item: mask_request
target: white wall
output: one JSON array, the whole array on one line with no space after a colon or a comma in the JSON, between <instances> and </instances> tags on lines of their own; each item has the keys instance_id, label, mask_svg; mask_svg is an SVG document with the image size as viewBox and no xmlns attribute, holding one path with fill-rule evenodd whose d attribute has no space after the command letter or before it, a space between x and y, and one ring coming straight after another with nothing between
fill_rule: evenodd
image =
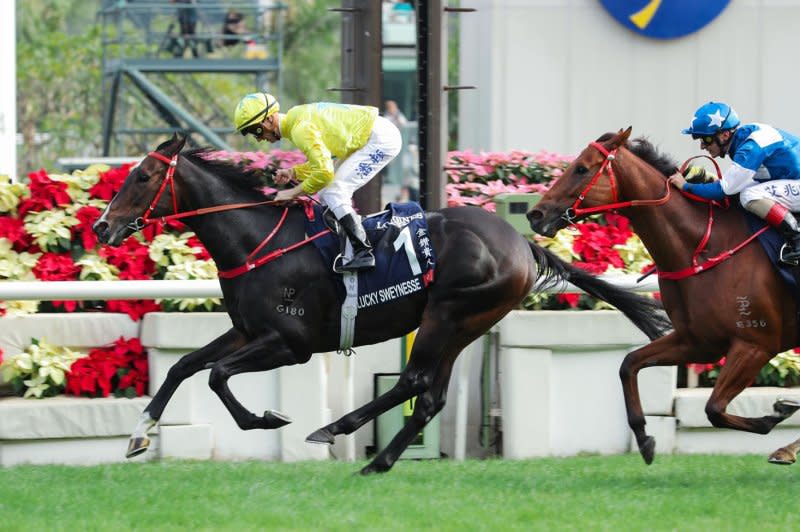
<instances>
[{"instance_id":1,"label":"white wall","mask_svg":"<svg viewBox=\"0 0 800 532\"><path fill-rule=\"evenodd\" d=\"M800 17L800 2L792 0L733 0L716 19L696 33L674 40L649 39L626 29L605 12L598 0L462 0L461 7L475 7L479 12L461 14L460 84L477 84L477 90L459 92L460 148L476 150L549 150L573 155L603 133L632 125L634 136L646 135L668 153L682 160L699 152L699 145L679 133L689 124L695 108L709 100L721 100L733 105L742 120L766 122L790 131L800 132L800 74L796 58L798 43L795 29Z\"/></svg>"}]
</instances>

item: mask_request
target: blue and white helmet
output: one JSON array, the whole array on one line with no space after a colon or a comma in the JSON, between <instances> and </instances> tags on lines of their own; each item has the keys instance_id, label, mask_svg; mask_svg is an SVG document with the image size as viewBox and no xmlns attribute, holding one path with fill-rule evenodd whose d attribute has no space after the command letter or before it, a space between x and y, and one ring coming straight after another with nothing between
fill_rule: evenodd
<instances>
[{"instance_id":1,"label":"blue and white helmet","mask_svg":"<svg viewBox=\"0 0 800 532\"><path fill-rule=\"evenodd\" d=\"M737 127L740 123L738 116L731 106L721 102L708 102L698 108L695 113L690 127L682 130L682 134L697 135L713 135L722 130L731 129Z\"/></svg>"}]
</instances>

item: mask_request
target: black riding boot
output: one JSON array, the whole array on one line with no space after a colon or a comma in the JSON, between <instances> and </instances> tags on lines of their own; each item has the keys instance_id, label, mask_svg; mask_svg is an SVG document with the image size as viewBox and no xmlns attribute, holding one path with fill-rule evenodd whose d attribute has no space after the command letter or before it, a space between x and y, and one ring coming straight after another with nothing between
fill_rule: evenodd
<instances>
[{"instance_id":1,"label":"black riding boot","mask_svg":"<svg viewBox=\"0 0 800 532\"><path fill-rule=\"evenodd\" d=\"M778 229L784 237L786 241L786 245L781 248L780 254L780 258L782 262L792 265L797 265L800 261L800 228L796 219L792 213L787 213L778 228Z\"/></svg>"},{"instance_id":2,"label":"black riding boot","mask_svg":"<svg viewBox=\"0 0 800 532\"><path fill-rule=\"evenodd\" d=\"M362 224L357 220L353 214L349 214L338 220L339 221L353 248L353 258L338 269L345 271L356 271L375 267L375 260L372 249Z\"/></svg>"}]
</instances>

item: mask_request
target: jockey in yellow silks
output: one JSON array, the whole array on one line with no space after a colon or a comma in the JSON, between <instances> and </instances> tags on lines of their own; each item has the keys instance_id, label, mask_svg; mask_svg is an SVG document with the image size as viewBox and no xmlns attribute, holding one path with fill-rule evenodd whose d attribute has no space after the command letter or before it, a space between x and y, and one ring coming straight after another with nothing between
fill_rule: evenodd
<instances>
[{"instance_id":1,"label":"jockey in yellow silks","mask_svg":"<svg viewBox=\"0 0 800 532\"><path fill-rule=\"evenodd\" d=\"M290 201L301 195L318 193L320 201L330 209L342 226L353 248L352 258L339 269L347 271L355 271L374 267L376 261L359 217L352 208L352 195L369 181L399 153L401 146L401 136L398 128L387 119L378 115L378 109L374 107L322 102L294 106L284 114L279 112L279 104L271 94L254 92L243 97L234 111L235 129L245 135L250 134L260 141L276 142L282 138L288 139L306 155L307 162L288 169L277 170L275 181L279 186L295 179L300 183L292 188L279 191L275 197L276 201ZM338 168L334 168L333 157L339 161Z\"/></svg>"}]
</instances>

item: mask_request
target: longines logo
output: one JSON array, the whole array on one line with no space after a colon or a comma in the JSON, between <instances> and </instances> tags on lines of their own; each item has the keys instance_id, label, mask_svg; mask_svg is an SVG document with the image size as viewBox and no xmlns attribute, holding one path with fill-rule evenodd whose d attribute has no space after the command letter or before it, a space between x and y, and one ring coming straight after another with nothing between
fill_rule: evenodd
<instances>
[{"instance_id":1,"label":"longines logo","mask_svg":"<svg viewBox=\"0 0 800 532\"><path fill-rule=\"evenodd\" d=\"M605 9L620 23L635 32L648 37L666 39L681 37L697 31L709 23L721 13L731 0L599 0Z\"/></svg>"}]
</instances>

